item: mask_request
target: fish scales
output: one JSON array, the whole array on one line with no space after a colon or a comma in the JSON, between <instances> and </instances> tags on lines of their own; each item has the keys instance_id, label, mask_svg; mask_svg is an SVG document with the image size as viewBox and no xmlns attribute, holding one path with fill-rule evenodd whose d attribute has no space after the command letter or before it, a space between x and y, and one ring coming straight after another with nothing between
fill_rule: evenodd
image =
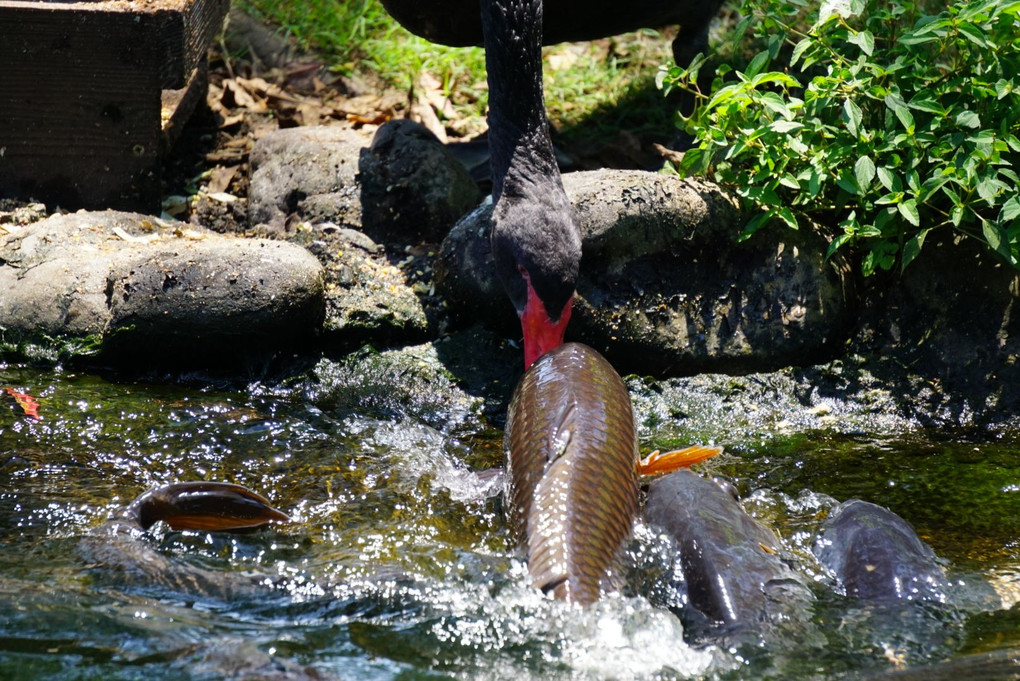
<instances>
[{"instance_id":1,"label":"fish scales","mask_svg":"<svg viewBox=\"0 0 1020 681\"><path fill-rule=\"evenodd\" d=\"M561 599L585 603L598 600L601 581L629 533L637 507L636 443L632 409L626 386L608 362L588 346L570 343L561 346L540 358L519 382L511 402L504 445L508 452L508 476L511 525L528 555L529 570L535 585Z\"/></svg>"}]
</instances>

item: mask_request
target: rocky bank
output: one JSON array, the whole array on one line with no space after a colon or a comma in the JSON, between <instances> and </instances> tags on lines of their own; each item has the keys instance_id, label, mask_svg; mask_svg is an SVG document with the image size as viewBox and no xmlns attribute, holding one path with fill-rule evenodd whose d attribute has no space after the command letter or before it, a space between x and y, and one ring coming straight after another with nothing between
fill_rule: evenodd
<instances>
[{"instance_id":1,"label":"rocky bank","mask_svg":"<svg viewBox=\"0 0 1020 681\"><path fill-rule=\"evenodd\" d=\"M457 156L420 125L401 120L380 125L373 137L335 127L298 127L265 134L252 149L247 234L223 235L189 224L142 215L108 212L55 215L37 222L6 224L0 238L0 340L5 357L67 362L98 361L120 367L154 364L235 371L269 356L341 357L357 347L393 348L442 341L458 330L480 325L511 342L519 333L515 316L493 276L487 239L491 207ZM600 170L565 174L564 181L581 223L584 255L570 337L600 349L621 372L662 377L707 374L748 376L795 366L794 392L809 406L827 392L863 394L879 388L890 394L890 408L932 424L1007 423L1017 411L1017 319L1012 310L1020 289L1019 274L965 240L931 238L920 257L899 278L858 280L853 262L822 259L822 238L808 231L765 230L746 242L736 240L745 219L730 196L713 184L642 171ZM510 350L505 365L479 368L508 382L508 367L519 361Z\"/></svg>"}]
</instances>

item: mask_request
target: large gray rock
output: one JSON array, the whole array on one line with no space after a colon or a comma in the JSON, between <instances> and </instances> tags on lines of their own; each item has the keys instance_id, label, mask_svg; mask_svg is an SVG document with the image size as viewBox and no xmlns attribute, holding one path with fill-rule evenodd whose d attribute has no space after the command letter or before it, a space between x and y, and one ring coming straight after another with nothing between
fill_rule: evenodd
<instances>
[{"instance_id":1,"label":"large gray rock","mask_svg":"<svg viewBox=\"0 0 1020 681\"><path fill-rule=\"evenodd\" d=\"M669 374L754 371L820 360L847 338L851 322L852 279L848 268L824 261L825 243L810 231L768 230L743 243L737 241L743 219L731 199L713 184L645 172L602 170L564 175L564 186L576 209L582 232L583 254L577 300L568 336L589 344L604 352L621 371ZM494 275L488 241L491 206L482 206L459 223L444 242L437 267L440 290L464 318L483 318L510 332L517 322Z\"/></svg>"},{"instance_id":2,"label":"large gray rock","mask_svg":"<svg viewBox=\"0 0 1020 681\"><path fill-rule=\"evenodd\" d=\"M370 144L356 131L335 127L303 127L278 130L260 139L251 153L252 178L249 193L250 223L283 232L301 222L330 222L340 227L361 230L380 243L412 240L438 242L462 215L478 204L480 193L467 171L424 126L400 119L381 126Z\"/></svg>"},{"instance_id":3,"label":"large gray rock","mask_svg":"<svg viewBox=\"0 0 1020 681\"><path fill-rule=\"evenodd\" d=\"M306 250L286 242L225 237L175 221L164 221L136 214L107 211L57 215L31 225L13 229L0 238L0 329L5 349L47 348L52 354L71 349L105 351L108 357L158 353L178 354L155 359L183 359L186 352L198 355L184 361L201 361L203 357L244 354L248 350L284 348L319 332L323 313L323 277L321 265Z\"/></svg>"},{"instance_id":4,"label":"large gray rock","mask_svg":"<svg viewBox=\"0 0 1020 681\"><path fill-rule=\"evenodd\" d=\"M362 225L360 191L358 180L360 156L367 143L365 137L353 130L334 126L324 127L311 126L277 130L262 137L254 146L250 156L251 174L249 192L249 220L252 225L264 225L273 231L282 232L300 221L331 221L337 224L357 229Z\"/></svg>"}]
</instances>

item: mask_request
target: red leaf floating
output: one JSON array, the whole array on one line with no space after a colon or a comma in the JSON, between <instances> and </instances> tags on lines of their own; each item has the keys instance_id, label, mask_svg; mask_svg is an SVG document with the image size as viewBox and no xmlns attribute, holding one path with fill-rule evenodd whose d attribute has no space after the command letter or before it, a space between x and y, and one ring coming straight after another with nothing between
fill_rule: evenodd
<instances>
[{"instance_id":1,"label":"red leaf floating","mask_svg":"<svg viewBox=\"0 0 1020 681\"><path fill-rule=\"evenodd\" d=\"M38 402L30 394L19 392L9 387L5 389L8 394L13 397L15 401L21 408L27 416L37 420L42 420L38 412L39 406Z\"/></svg>"}]
</instances>

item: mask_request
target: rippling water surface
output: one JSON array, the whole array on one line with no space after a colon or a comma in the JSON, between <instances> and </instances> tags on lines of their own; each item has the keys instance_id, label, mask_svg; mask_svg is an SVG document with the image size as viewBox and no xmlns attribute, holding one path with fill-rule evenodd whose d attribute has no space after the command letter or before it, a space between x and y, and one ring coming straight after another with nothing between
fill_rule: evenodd
<instances>
[{"instance_id":1,"label":"rippling water surface","mask_svg":"<svg viewBox=\"0 0 1020 681\"><path fill-rule=\"evenodd\" d=\"M622 590L587 610L547 601L528 587L525 569L510 543L501 505L499 478L483 471L501 464L500 431L476 416L449 425L403 413L317 403L300 389L251 388L237 392L107 382L94 376L0 367L0 385L22 388L40 400L42 420L27 419L10 398L0 402L0 679L339 678L343 679L794 678L856 678L1020 645L1016 591L1020 580L1020 463L1013 438L924 432L876 433L775 424L752 434L725 429L688 435L726 445L728 452L700 470L732 479L752 514L780 530L791 562L813 582L818 599L810 612L781 617L748 637L687 640L666 576L667 546L653 531L639 524L616 576ZM820 520L835 502L852 496L879 503L906 517L949 566L956 585L950 602L883 608L852 603L833 591L809 550ZM136 538L113 534L105 524L148 487L183 480L224 480L252 487L295 518L295 524L258 533L216 536L160 530ZM644 414L643 448L684 438L684 423Z\"/></svg>"}]
</instances>

